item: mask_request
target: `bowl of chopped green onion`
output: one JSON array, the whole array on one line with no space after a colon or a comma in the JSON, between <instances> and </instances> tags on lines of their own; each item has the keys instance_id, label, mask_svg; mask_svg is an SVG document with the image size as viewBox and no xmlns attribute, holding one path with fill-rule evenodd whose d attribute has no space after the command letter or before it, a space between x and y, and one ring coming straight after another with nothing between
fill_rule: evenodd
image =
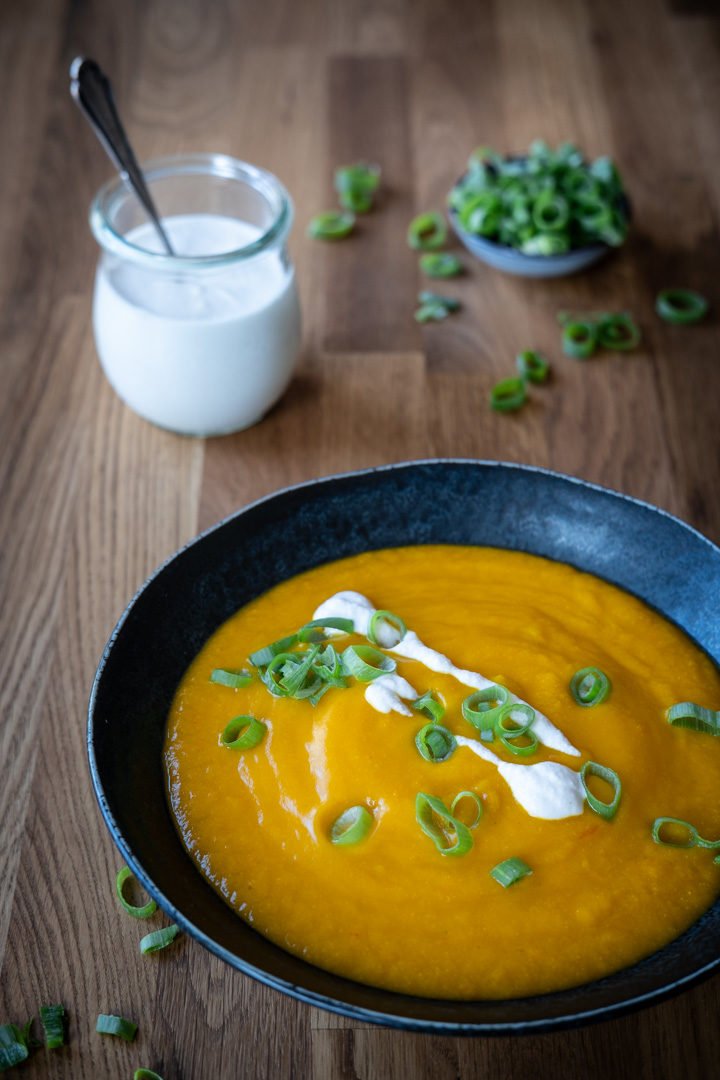
<instances>
[{"instance_id":1,"label":"bowl of chopped green onion","mask_svg":"<svg viewBox=\"0 0 720 1080\"><path fill-rule=\"evenodd\" d=\"M484 146L473 151L467 169L448 194L448 216L460 240L473 255L488 265L514 275L529 277L561 277L587 268L624 243L630 226L630 205L617 167L607 155L589 162L575 145L563 142L555 151L540 139L532 143L526 155L502 155Z\"/></svg>"}]
</instances>

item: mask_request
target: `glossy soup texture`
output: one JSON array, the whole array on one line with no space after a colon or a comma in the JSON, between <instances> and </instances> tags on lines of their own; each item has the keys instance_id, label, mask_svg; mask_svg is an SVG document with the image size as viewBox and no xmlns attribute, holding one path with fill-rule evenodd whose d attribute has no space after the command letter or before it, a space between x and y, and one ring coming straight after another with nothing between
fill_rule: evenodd
<instances>
[{"instance_id":1,"label":"glossy soup texture","mask_svg":"<svg viewBox=\"0 0 720 1080\"><path fill-rule=\"evenodd\" d=\"M419 995L449 998L504 998L561 989L603 976L640 959L675 938L708 908L720 891L720 870L710 850L661 847L651 840L652 821L663 815L692 821L703 838L720 839L720 739L668 725L664 710L680 700L720 707L720 675L710 660L682 633L638 600L595 577L535 556L484 548L436 546L376 551L329 564L282 583L234 615L208 641L181 681L169 716L165 756L170 804L185 847L200 870L233 908L264 936L321 967L365 983ZM417 751L414 737L426 718L375 711L358 682L328 692L318 704L273 697L256 677L248 688L232 689L209 682L212 669L248 667L248 654L306 624L323 601L342 590L356 590L378 607L398 613L425 643L464 667L502 684L546 715L580 752L579 758L541 745L531 758L515 758L494 741L491 752L518 765L554 760L576 771L588 759L610 767L622 778L622 800L614 820L606 821L585 805L581 814L553 821L533 817L519 804L497 768L461 745L444 763L426 762ZM416 793L434 794L448 806L460 790L476 791L485 809L467 855L444 856L416 823ZM461 715L461 703L473 689L414 660L397 658L397 671L420 693L432 688L446 701L445 727L473 739L479 735ZM604 670L613 682L609 700L590 709L576 705L567 687L574 672L591 664ZM372 832L354 847L330 843L330 826L346 808L361 804L374 814ZM237 714L253 714L268 726L263 741L248 751L222 746L219 734ZM489 875L493 866L515 855L532 867L532 875L505 889ZM337 650L368 639L354 636L336 639Z\"/></svg>"}]
</instances>

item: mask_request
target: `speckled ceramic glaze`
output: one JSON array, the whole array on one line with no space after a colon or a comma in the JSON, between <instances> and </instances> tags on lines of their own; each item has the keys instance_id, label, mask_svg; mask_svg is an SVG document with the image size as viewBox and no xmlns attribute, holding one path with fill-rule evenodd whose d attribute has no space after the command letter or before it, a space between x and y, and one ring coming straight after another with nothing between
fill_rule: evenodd
<instances>
[{"instance_id":1,"label":"speckled ceramic glaze","mask_svg":"<svg viewBox=\"0 0 720 1080\"><path fill-rule=\"evenodd\" d=\"M591 984L558 993L508 1001L458 1002L422 999L363 986L311 966L259 936L230 910L193 866L177 837L166 802L161 755L166 717L175 690L185 670L206 639L235 610L280 581L322 563L368 550L409 544L442 543L490 545L547 556L595 574L639 596L677 624L720 664L720 550L695 531L658 509L586 483L533 468L492 462L434 461L397 465L318 481L281 491L238 512L191 543L158 570L135 597L114 631L98 669L89 706L88 745L91 776L104 818L122 855L151 894L182 928L233 966L271 986L307 1002L367 1021L422 1031L477 1034L530 1033L605 1019L675 993L720 968L720 901L679 939L635 966Z\"/></svg>"}]
</instances>

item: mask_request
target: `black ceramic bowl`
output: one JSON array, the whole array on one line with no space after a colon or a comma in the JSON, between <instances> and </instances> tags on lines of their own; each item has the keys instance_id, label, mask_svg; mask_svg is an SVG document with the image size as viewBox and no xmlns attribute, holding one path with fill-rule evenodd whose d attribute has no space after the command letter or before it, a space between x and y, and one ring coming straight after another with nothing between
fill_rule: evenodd
<instances>
[{"instance_id":1,"label":"black ceramic bowl","mask_svg":"<svg viewBox=\"0 0 720 1080\"><path fill-rule=\"evenodd\" d=\"M419 1031L496 1034L544 1031L606 1018L659 1000L709 975L720 966L720 901L676 941L636 965L604 979L559 993L502 1001L453 1001L422 999L364 986L320 970L263 939L231 911L196 870L177 837L166 801L161 757L165 724L172 697L186 667L209 636L235 610L280 581L322 563L370 549L411 544L442 543L489 545L543 555L591 572L639 596L682 628L718 663L720 659L720 551L698 533L667 514L642 503L577 480L533 468L489 462L439 461L398 465L316 481L280 492L245 508L199 537L161 567L135 597L114 631L98 669L89 706L88 747L92 779L104 818L123 857L170 917L206 947L243 972L303 1001L356 1018Z\"/></svg>"}]
</instances>

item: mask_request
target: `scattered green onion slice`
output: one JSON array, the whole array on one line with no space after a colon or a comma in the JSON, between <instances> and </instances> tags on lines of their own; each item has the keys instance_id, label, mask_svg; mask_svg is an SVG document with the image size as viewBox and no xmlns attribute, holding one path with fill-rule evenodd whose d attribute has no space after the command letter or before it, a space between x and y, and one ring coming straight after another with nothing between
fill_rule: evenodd
<instances>
[{"instance_id":1,"label":"scattered green onion slice","mask_svg":"<svg viewBox=\"0 0 720 1080\"><path fill-rule=\"evenodd\" d=\"M292 648L298 641L298 634L293 634L276 641L251 654L248 659L251 664L256 668L265 667L273 660L275 656Z\"/></svg>"},{"instance_id":2,"label":"scattered green onion slice","mask_svg":"<svg viewBox=\"0 0 720 1080\"><path fill-rule=\"evenodd\" d=\"M23 1029L14 1024L0 1025L0 1071L6 1070L27 1060L29 1056L29 1048L28 1044L29 1026Z\"/></svg>"},{"instance_id":3,"label":"scattered green onion slice","mask_svg":"<svg viewBox=\"0 0 720 1080\"><path fill-rule=\"evenodd\" d=\"M40 1006L40 1018L45 1038L45 1044L48 1049L55 1049L65 1045L65 1012L63 1004Z\"/></svg>"},{"instance_id":4,"label":"scattered green onion slice","mask_svg":"<svg viewBox=\"0 0 720 1080\"><path fill-rule=\"evenodd\" d=\"M667 721L673 726L684 728L716 736L720 735L720 710L717 711L703 707L691 702L682 702L671 706L666 712Z\"/></svg>"},{"instance_id":5,"label":"scattered green onion slice","mask_svg":"<svg viewBox=\"0 0 720 1080\"><path fill-rule=\"evenodd\" d=\"M700 294L691 290L675 288L661 290L656 299L656 311L666 321L677 324L690 324L704 319L709 307L708 301Z\"/></svg>"},{"instance_id":6,"label":"scattered green onion slice","mask_svg":"<svg viewBox=\"0 0 720 1080\"><path fill-rule=\"evenodd\" d=\"M151 916L157 909L157 904L153 899L149 900L146 904L138 906L132 904L125 898L124 891L125 884L130 880L134 880L134 875L128 866L124 866L118 873L116 879L116 891L119 901L127 913L132 916L139 919L145 919Z\"/></svg>"},{"instance_id":7,"label":"scattered green onion slice","mask_svg":"<svg viewBox=\"0 0 720 1080\"><path fill-rule=\"evenodd\" d=\"M432 839L440 853L444 855L457 856L466 854L473 846L472 836L469 828L453 816L440 799L420 791L416 797L416 819L422 830Z\"/></svg>"},{"instance_id":8,"label":"scattered green onion slice","mask_svg":"<svg viewBox=\"0 0 720 1080\"><path fill-rule=\"evenodd\" d=\"M407 627L403 619L388 610L376 610L370 618L367 635L372 644L390 648L394 647L402 641L407 632ZM387 628L395 633L396 638L389 646L379 640L378 634Z\"/></svg>"},{"instance_id":9,"label":"scattered green onion slice","mask_svg":"<svg viewBox=\"0 0 720 1080\"><path fill-rule=\"evenodd\" d=\"M145 955L159 951L171 944L180 933L180 927L176 924L171 924L170 926L162 928L143 937L140 942L140 951L142 955Z\"/></svg>"},{"instance_id":10,"label":"scattered green onion slice","mask_svg":"<svg viewBox=\"0 0 720 1080\"><path fill-rule=\"evenodd\" d=\"M505 888L507 888L533 873L532 869L519 857L512 857L496 865L490 872L490 876Z\"/></svg>"},{"instance_id":11,"label":"scattered green onion slice","mask_svg":"<svg viewBox=\"0 0 720 1080\"><path fill-rule=\"evenodd\" d=\"M427 290L421 290L418 295L418 302L422 305L438 304L446 308L448 312L457 312L461 307L461 302L456 298L450 297Z\"/></svg>"},{"instance_id":12,"label":"scattered green onion slice","mask_svg":"<svg viewBox=\"0 0 720 1080\"><path fill-rule=\"evenodd\" d=\"M509 693L506 688L498 684L493 684L477 691L470 695L463 701L461 709L464 718L482 733L494 728L495 721L502 708L509 701Z\"/></svg>"},{"instance_id":13,"label":"scattered green onion slice","mask_svg":"<svg viewBox=\"0 0 720 1080\"><path fill-rule=\"evenodd\" d=\"M429 723L419 730L415 738L416 747L423 758L434 763L440 763L451 757L455 750L457 745L455 738L449 730L443 726L435 723Z\"/></svg>"},{"instance_id":14,"label":"scattered green onion slice","mask_svg":"<svg viewBox=\"0 0 720 1080\"><path fill-rule=\"evenodd\" d=\"M236 750L245 750L253 748L261 742L267 730L265 723L250 715L240 715L230 720L221 734L221 742L226 748Z\"/></svg>"},{"instance_id":15,"label":"scattered green onion slice","mask_svg":"<svg viewBox=\"0 0 720 1080\"><path fill-rule=\"evenodd\" d=\"M437 212L428 212L416 216L409 225L407 236L408 243L413 249L428 251L439 249L446 243L448 230L446 222L443 216Z\"/></svg>"},{"instance_id":16,"label":"scattered green onion slice","mask_svg":"<svg viewBox=\"0 0 720 1080\"><path fill-rule=\"evenodd\" d=\"M422 304L416 311L414 317L417 322L421 323L425 323L433 321L441 321L448 317L450 311L445 305L435 302Z\"/></svg>"},{"instance_id":17,"label":"scattered green onion slice","mask_svg":"<svg viewBox=\"0 0 720 1080\"><path fill-rule=\"evenodd\" d=\"M96 1028L97 1033L119 1037L131 1043L134 1039L137 1031L137 1024L120 1016L101 1014L97 1017Z\"/></svg>"},{"instance_id":18,"label":"scattered green onion slice","mask_svg":"<svg viewBox=\"0 0 720 1080\"><path fill-rule=\"evenodd\" d=\"M463 264L456 255L449 253L426 253L420 257L420 269L428 276L434 278L447 278L460 275L463 271Z\"/></svg>"},{"instance_id":19,"label":"scattered green onion slice","mask_svg":"<svg viewBox=\"0 0 720 1080\"><path fill-rule=\"evenodd\" d=\"M586 359L594 354L597 343L597 327L595 323L590 321L570 321L564 325L562 332L562 344L563 352L568 356L578 359Z\"/></svg>"},{"instance_id":20,"label":"scattered green onion slice","mask_svg":"<svg viewBox=\"0 0 720 1080\"><path fill-rule=\"evenodd\" d=\"M493 411L514 411L520 408L525 402L527 397L526 384L523 378L512 377L500 381L491 389L490 402Z\"/></svg>"},{"instance_id":21,"label":"scattered green onion slice","mask_svg":"<svg viewBox=\"0 0 720 1080\"><path fill-rule=\"evenodd\" d=\"M163 1080L163 1078L157 1073L152 1070L145 1068L138 1068L133 1075L133 1080Z\"/></svg>"},{"instance_id":22,"label":"scattered green onion slice","mask_svg":"<svg viewBox=\"0 0 720 1080\"><path fill-rule=\"evenodd\" d=\"M500 735L500 742L503 747L515 756L531 756L537 751L539 743L537 737L531 732L520 735ZM514 741L518 738L530 739L530 742L518 743Z\"/></svg>"},{"instance_id":23,"label":"scattered green onion slice","mask_svg":"<svg viewBox=\"0 0 720 1080\"><path fill-rule=\"evenodd\" d=\"M313 664L313 670L327 685L320 690L326 691L332 686L346 688L347 684L343 674L342 660L332 644L328 644L323 651L318 654Z\"/></svg>"},{"instance_id":24,"label":"scattered green onion slice","mask_svg":"<svg viewBox=\"0 0 720 1080\"><path fill-rule=\"evenodd\" d=\"M483 815L483 805L481 800L475 792L470 790L463 790L456 795L451 804L450 811L453 816L458 820L456 812L457 808L463 801L468 799L473 803L474 809L474 816L472 821L467 824L468 829L473 829L477 827Z\"/></svg>"},{"instance_id":25,"label":"scattered green onion slice","mask_svg":"<svg viewBox=\"0 0 720 1080\"><path fill-rule=\"evenodd\" d=\"M619 777L614 770L591 761L584 763L580 775L588 804L592 810L605 819L610 820L615 816L621 799L622 785ZM588 777L596 776L610 784L613 789L613 797L609 803L600 799L591 792L588 783Z\"/></svg>"},{"instance_id":26,"label":"scattered green onion slice","mask_svg":"<svg viewBox=\"0 0 720 1080\"><path fill-rule=\"evenodd\" d=\"M316 629L333 629L344 633L349 634L354 632L354 620L340 617L327 617L315 619L305 624L299 632L298 636L301 641L310 640L310 632Z\"/></svg>"},{"instance_id":27,"label":"scattered green onion slice","mask_svg":"<svg viewBox=\"0 0 720 1080\"><path fill-rule=\"evenodd\" d=\"M599 346L614 351L628 351L634 349L639 343L641 339L640 329L634 322L631 316L626 313L615 315L602 316L597 325L597 340Z\"/></svg>"},{"instance_id":28,"label":"scattered green onion slice","mask_svg":"<svg viewBox=\"0 0 720 1080\"><path fill-rule=\"evenodd\" d=\"M370 210L373 204L373 199L380 182L380 166L361 163L353 165L340 167L336 170L334 180L340 203L343 208L358 213L364 213Z\"/></svg>"},{"instance_id":29,"label":"scattered green onion slice","mask_svg":"<svg viewBox=\"0 0 720 1080\"><path fill-rule=\"evenodd\" d=\"M363 840L371 830L374 819L372 814L365 806L357 805L346 809L332 824L330 832L330 841L336 845L354 845Z\"/></svg>"},{"instance_id":30,"label":"scattered green onion slice","mask_svg":"<svg viewBox=\"0 0 720 1080\"><path fill-rule=\"evenodd\" d=\"M550 369L549 362L537 352L532 350L526 350L517 355L516 360L516 365L521 377L535 383L542 383L546 381L548 377Z\"/></svg>"},{"instance_id":31,"label":"scattered green onion slice","mask_svg":"<svg viewBox=\"0 0 720 1080\"><path fill-rule=\"evenodd\" d=\"M410 704L412 708L426 716L433 722L438 723L443 717L445 713L445 706L435 698L433 691L428 691Z\"/></svg>"},{"instance_id":32,"label":"scattered green onion slice","mask_svg":"<svg viewBox=\"0 0 720 1080\"><path fill-rule=\"evenodd\" d=\"M347 647L342 654L343 668L346 673L361 682L369 682L396 670L396 661L375 648L370 646L357 645Z\"/></svg>"},{"instance_id":33,"label":"scattered green onion slice","mask_svg":"<svg viewBox=\"0 0 720 1080\"><path fill-rule=\"evenodd\" d=\"M652 837L655 843L661 845L688 849L696 846L706 849L715 849L720 848L720 840L712 841L706 840L699 836L697 829L690 823L682 819L671 817L659 817L654 821L652 829ZM664 829L674 827L685 831L685 837L678 839L667 838L662 835ZM720 856L714 858L714 862L720 861Z\"/></svg>"},{"instance_id":34,"label":"scattered green onion slice","mask_svg":"<svg viewBox=\"0 0 720 1080\"><path fill-rule=\"evenodd\" d=\"M244 670L214 669L210 676L210 681L216 684L236 689L245 687L251 682L253 678L252 674Z\"/></svg>"},{"instance_id":35,"label":"scattered green onion slice","mask_svg":"<svg viewBox=\"0 0 720 1080\"><path fill-rule=\"evenodd\" d=\"M516 756L530 756L535 753L538 748L538 739L531 730L535 717L535 710L527 704L510 702L501 708L495 720L495 729L500 739L501 744L511 753ZM519 744L515 740L519 738L530 740ZM524 722L516 719L518 713L524 718ZM511 721L514 726L508 727L506 721Z\"/></svg>"},{"instance_id":36,"label":"scattered green onion slice","mask_svg":"<svg viewBox=\"0 0 720 1080\"><path fill-rule=\"evenodd\" d=\"M599 668L590 666L578 670L572 677L569 685L570 691L576 703L583 707L593 707L602 703L608 698L611 690L611 682L607 675Z\"/></svg>"},{"instance_id":37,"label":"scattered green onion slice","mask_svg":"<svg viewBox=\"0 0 720 1080\"><path fill-rule=\"evenodd\" d=\"M327 240L335 240L345 238L351 234L355 226L356 220L355 214L348 209L343 211L329 211L321 213L311 219L308 228L308 234L311 238Z\"/></svg>"},{"instance_id":38,"label":"scattered green onion slice","mask_svg":"<svg viewBox=\"0 0 720 1080\"><path fill-rule=\"evenodd\" d=\"M312 668L319 652L319 646L315 645L306 651L278 653L267 666L262 676L263 682L275 696L302 698L310 696L319 690L321 683L319 677L312 675Z\"/></svg>"}]
</instances>

